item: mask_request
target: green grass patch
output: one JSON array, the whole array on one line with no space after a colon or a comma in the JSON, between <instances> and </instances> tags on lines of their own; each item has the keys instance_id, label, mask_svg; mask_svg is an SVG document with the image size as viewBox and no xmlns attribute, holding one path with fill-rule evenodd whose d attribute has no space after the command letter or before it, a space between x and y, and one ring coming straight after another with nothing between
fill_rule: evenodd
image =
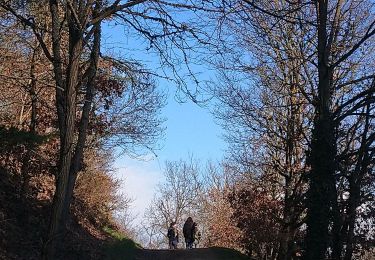
<instances>
[{"instance_id":1,"label":"green grass patch","mask_svg":"<svg viewBox=\"0 0 375 260\"><path fill-rule=\"evenodd\" d=\"M104 227L104 231L114 239L106 245L104 249L105 255L105 259L110 260L125 259L129 260L134 259L136 251L142 248L141 246L125 236L125 235L120 232L110 228L111 227Z\"/></svg>"}]
</instances>

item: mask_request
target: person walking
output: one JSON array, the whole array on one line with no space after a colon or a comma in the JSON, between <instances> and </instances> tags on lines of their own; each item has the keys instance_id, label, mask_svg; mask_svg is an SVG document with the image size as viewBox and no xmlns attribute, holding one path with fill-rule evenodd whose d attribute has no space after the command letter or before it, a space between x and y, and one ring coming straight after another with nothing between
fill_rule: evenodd
<instances>
[{"instance_id":1,"label":"person walking","mask_svg":"<svg viewBox=\"0 0 375 260\"><path fill-rule=\"evenodd\" d=\"M193 223L192 232L192 244L194 244L194 248L197 248L197 246L199 243L201 238L201 234L199 230L198 231L198 226L196 222Z\"/></svg>"},{"instance_id":2,"label":"person walking","mask_svg":"<svg viewBox=\"0 0 375 260\"><path fill-rule=\"evenodd\" d=\"M169 242L169 249L177 249L178 247L179 240L179 236L178 231L176 226L176 222L171 222L170 227L169 226L167 235Z\"/></svg>"},{"instance_id":3,"label":"person walking","mask_svg":"<svg viewBox=\"0 0 375 260\"><path fill-rule=\"evenodd\" d=\"M187 249L191 249L193 245L193 236L192 232L193 224L194 223L191 217L188 217L183 227L183 233L185 240L186 247Z\"/></svg>"}]
</instances>

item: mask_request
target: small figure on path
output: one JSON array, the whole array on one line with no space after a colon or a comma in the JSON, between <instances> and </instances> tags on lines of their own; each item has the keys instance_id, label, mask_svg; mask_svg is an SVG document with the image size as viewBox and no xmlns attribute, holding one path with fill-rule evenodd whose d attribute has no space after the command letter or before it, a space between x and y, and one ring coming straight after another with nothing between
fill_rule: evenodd
<instances>
[{"instance_id":1,"label":"small figure on path","mask_svg":"<svg viewBox=\"0 0 375 260\"><path fill-rule=\"evenodd\" d=\"M170 227L169 226L167 235L169 242L169 249L177 249L177 248L179 241L179 236L178 231L176 227L176 222L171 222Z\"/></svg>"},{"instance_id":2,"label":"small figure on path","mask_svg":"<svg viewBox=\"0 0 375 260\"><path fill-rule=\"evenodd\" d=\"M196 222L194 222L193 225L192 229L192 233L194 248L197 248L197 246L199 243L201 238L201 234L199 230L198 231L198 226Z\"/></svg>"},{"instance_id":3,"label":"small figure on path","mask_svg":"<svg viewBox=\"0 0 375 260\"><path fill-rule=\"evenodd\" d=\"M183 233L185 240L186 247L187 249L191 249L193 245L193 235L192 231L193 227L193 223L194 223L191 217L188 217L183 227Z\"/></svg>"}]
</instances>

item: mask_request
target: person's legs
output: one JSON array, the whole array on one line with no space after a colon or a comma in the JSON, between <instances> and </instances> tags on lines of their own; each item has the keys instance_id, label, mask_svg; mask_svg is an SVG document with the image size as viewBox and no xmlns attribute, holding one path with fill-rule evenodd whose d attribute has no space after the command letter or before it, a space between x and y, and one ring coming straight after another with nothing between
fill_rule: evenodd
<instances>
[{"instance_id":1,"label":"person's legs","mask_svg":"<svg viewBox=\"0 0 375 260\"><path fill-rule=\"evenodd\" d=\"M186 249L189 249L189 245L190 241L188 238L185 238L185 241Z\"/></svg>"},{"instance_id":2,"label":"person's legs","mask_svg":"<svg viewBox=\"0 0 375 260\"><path fill-rule=\"evenodd\" d=\"M173 248L175 249L179 248L177 247L178 245L178 243L175 239L175 241L173 241Z\"/></svg>"}]
</instances>

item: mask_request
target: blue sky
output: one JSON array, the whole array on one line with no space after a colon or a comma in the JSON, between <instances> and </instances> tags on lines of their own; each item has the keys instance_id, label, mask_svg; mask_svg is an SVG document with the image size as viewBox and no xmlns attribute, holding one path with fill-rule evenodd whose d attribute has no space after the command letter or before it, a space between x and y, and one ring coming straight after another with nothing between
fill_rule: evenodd
<instances>
[{"instance_id":1,"label":"blue sky","mask_svg":"<svg viewBox=\"0 0 375 260\"><path fill-rule=\"evenodd\" d=\"M168 100L167 104L162 111L161 117L166 118L165 126L166 128L165 136L161 143L162 150L155 151L157 157L152 155L148 156L146 160L140 160L132 159L126 156L117 159L115 166L117 169L116 176L123 181L123 189L125 193L134 199L133 206L133 212L139 215L138 222L143 214L144 210L150 203L155 191L156 185L163 180L163 168L166 160L172 160L188 159L188 155L192 155L203 163L208 160L221 160L224 154L225 144L221 137L223 132L220 127L215 124L213 116L207 108L203 108L188 100L184 103L179 102L175 100L175 96L177 89L171 82L159 79L160 88L168 91ZM126 33L121 26L116 26L106 25L103 29L102 40L104 52L109 52L134 59L140 60L149 68L158 67L157 58L153 53L145 51L145 42L134 40L134 37L126 37ZM200 80L207 80L214 77L213 72L205 68L192 65L195 72L200 72Z\"/></svg>"},{"instance_id":2,"label":"blue sky","mask_svg":"<svg viewBox=\"0 0 375 260\"><path fill-rule=\"evenodd\" d=\"M172 160L187 159L190 154L203 163L207 160L219 160L223 157L225 145L221 137L221 129L215 123L212 116L208 110L199 107L191 102L180 104L169 97L169 103L163 111L163 115L168 119L165 124L167 128L163 145L163 149L156 151L157 157L151 156L151 159L143 161L129 158L125 156L116 161L117 175L120 179L124 180L123 184L124 192L134 199L132 207L133 213L138 215L137 223L139 223L145 209L150 203L155 192L156 185L163 180L163 168L166 160Z\"/></svg>"}]
</instances>

